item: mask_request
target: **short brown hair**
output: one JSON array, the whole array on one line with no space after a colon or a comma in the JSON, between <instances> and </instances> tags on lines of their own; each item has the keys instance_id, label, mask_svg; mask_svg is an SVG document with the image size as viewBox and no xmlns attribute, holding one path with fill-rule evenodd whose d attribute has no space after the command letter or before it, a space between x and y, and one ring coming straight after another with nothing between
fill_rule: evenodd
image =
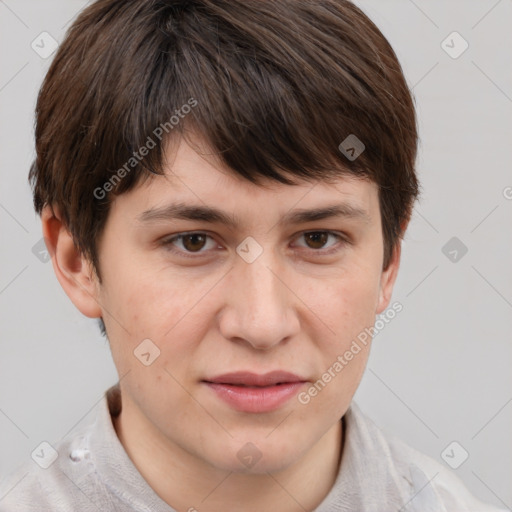
<instances>
[{"instance_id":1,"label":"short brown hair","mask_svg":"<svg viewBox=\"0 0 512 512\"><path fill-rule=\"evenodd\" d=\"M348 174L373 181L378 185L384 244L383 268L387 268L394 246L398 243L420 190L415 171L417 144L416 115L411 94L394 51L379 29L358 7L346 0L100 0L85 9L71 26L52 63L40 91L36 109L36 159L30 171L35 207L39 214L45 205L57 205L77 247L90 258L99 276L97 240L105 224L113 195L127 191L154 173L162 173L166 140L175 133L186 136L185 127L196 128L231 171L259 185L262 177L293 185L292 175L305 180L326 180ZM355 135L366 147L357 159L350 159L337 148L349 135ZM150 145L149 138L154 143L142 158L138 149Z\"/></svg>"}]
</instances>

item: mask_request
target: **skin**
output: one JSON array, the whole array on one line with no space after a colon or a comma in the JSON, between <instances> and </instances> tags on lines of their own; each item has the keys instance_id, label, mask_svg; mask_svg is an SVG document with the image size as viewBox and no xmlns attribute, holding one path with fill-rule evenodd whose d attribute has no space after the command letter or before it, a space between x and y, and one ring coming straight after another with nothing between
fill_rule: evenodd
<instances>
[{"instance_id":1,"label":"skin","mask_svg":"<svg viewBox=\"0 0 512 512\"><path fill-rule=\"evenodd\" d=\"M166 176L156 176L115 199L98 246L101 283L88 260L76 250L69 232L61 222L58 208L44 210L42 220L56 275L68 296L85 316L104 319L115 364L121 378L122 412L114 423L118 437L138 470L159 496L178 511L196 510L213 512L240 509L250 512L268 509L292 512L315 509L331 489L339 468L342 439L342 419L359 384L369 355L370 342L306 405L295 396L275 411L263 413L238 412L222 401L201 380L240 369L262 374L280 368L309 380L300 391L306 390L349 348L352 342L389 304L400 261L400 244L396 248L390 266L383 272L383 243L377 184L345 176L334 182L301 182L294 186L268 182L262 187L236 177L218 162L200 155L182 139L176 146L168 146ZM236 216L240 224L236 227L196 220L157 219L147 223L137 220L144 211L174 202L216 207ZM290 210L316 208L347 202L364 210L369 218L334 217L300 224L277 224ZM134 355L135 348L148 337L161 352L150 366L144 366ZM237 254L236 248L248 235L255 239L264 252L250 264ZM261 452L261 459L249 469L241 463L236 453L249 441ZM172 235L194 230L208 235L206 239L169 240ZM348 237L346 243L331 234L319 242L304 232L332 231Z\"/></svg>"}]
</instances>

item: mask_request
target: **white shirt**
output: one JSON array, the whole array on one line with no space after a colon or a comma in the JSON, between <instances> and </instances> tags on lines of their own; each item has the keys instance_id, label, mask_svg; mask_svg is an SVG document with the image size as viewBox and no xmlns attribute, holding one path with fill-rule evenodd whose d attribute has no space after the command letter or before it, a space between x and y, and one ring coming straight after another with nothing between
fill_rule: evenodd
<instances>
[{"instance_id":1,"label":"white shirt","mask_svg":"<svg viewBox=\"0 0 512 512\"><path fill-rule=\"evenodd\" d=\"M124 512L177 512L157 495L139 473L125 451L116 434L111 416L119 414L121 401L119 387L112 386L97 407L95 419L54 446L58 453L57 459L45 470L30 459L0 485L0 512L71 512L75 511ZM472 496L457 477L441 464L409 447L400 441L387 436L352 403L343 419L345 423L345 436L340 468L334 485L321 504L312 512L499 512L497 508L481 503ZM207 510L203 504L196 504L197 511Z\"/></svg>"}]
</instances>

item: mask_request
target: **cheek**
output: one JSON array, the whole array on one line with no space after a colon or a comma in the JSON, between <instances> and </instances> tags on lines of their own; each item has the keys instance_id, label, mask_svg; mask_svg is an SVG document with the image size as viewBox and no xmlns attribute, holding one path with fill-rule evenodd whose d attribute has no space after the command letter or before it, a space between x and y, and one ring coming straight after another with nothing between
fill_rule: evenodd
<instances>
[{"instance_id":1,"label":"cheek","mask_svg":"<svg viewBox=\"0 0 512 512\"><path fill-rule=\"evenodd\" d=\"M134 366L138 368L139 363L134 357L134 352L143 340L152 340L160 352L155 365L182 373L187 371L188 362L210 325L205 307L209 304L208 297L209 291L212 287L211 277L196 280L169 274L165 275L140 271L131 273L137 277L109 283L110 294L104 298L104 311L111 312L107 327L111 341L112 353L124 371Z\"/></svg>"},{"instance_id":2,"label":"cheek","mask_svg":"<svg viewBox=\"0 0 512 512\"><path fill-rule=\"evenodd\" d=\"M378 274L368 269L362 269L332 280L323 289L323 293L310 293L311 309L317 313L322 324L329 326L329 336L312 335L317 344L319 358L317 366L319 370L317 383L311 390L311 394L306 390L307 395L311 398L310 408L320 411L330 409L333 415L342 414L349 403L361 379L368 358L371 341L370 327L374 326L378 296Z\"/></svg>"},{"instance_id":3,"label":"cheek","mask_svg":"<svg viewBox=\"0 0 512 512\"><path fill-rule=\"evenodd\" d=\"M110 281L108 285L109 293L105 301L105 307L117 312L120 318L132 337L152 336L159 338L179 324L187 315L205 292L205 284L202 280L190 281L174 272L161 272L140 266L134 264L135 268L122 270L112 273Z\"/></svg>"},{"instance_id":4,"label":"cheek","mask_svg":"<svg viewBox=\"0 0 512 512\"><path fill-rule=\"evenodd\" d=\"M330 328L329 346L333 345L333 349L340 350L366 328L372 325L375 320L379 291L378 275L370 269L361 268L350 271L324 282L321 286L307 292L308 305L317 315L320 320Z\"/></svg>"}]
</instances>

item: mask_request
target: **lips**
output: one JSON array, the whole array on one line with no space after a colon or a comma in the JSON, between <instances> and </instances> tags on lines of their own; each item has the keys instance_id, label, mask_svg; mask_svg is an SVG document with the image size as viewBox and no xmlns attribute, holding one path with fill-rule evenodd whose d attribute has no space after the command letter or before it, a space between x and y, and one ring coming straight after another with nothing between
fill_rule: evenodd
<instances>
[{"instance_id":1,"label":"lips","mask_svg":"<svg viewBox=\"0 0 512 512\"><path fill-rule=\"evenodd\" d=\"M307 380L288 372L282 371L273 371L268 373L259 375L249 372L235 372L222 375L206 380L206 382L221 384L227 384L239 386L247 386L258 387L271 386L280 384L300 382L304 382Z\"/></svg>"},{"instance_id":2,"label":"lips","mask_svg":"<svg viewBox=\"0 0 512 512\"><path fill-rule=\"evenodd\" d=\"M234 372L207 379L203 381L221 400L237 410L244 412L259 413L272 411L278 409L297 393L307 380L289 372L281 371L275 371L264 374L255 374L251 372Z\"/></svg>"}]
</instances>

